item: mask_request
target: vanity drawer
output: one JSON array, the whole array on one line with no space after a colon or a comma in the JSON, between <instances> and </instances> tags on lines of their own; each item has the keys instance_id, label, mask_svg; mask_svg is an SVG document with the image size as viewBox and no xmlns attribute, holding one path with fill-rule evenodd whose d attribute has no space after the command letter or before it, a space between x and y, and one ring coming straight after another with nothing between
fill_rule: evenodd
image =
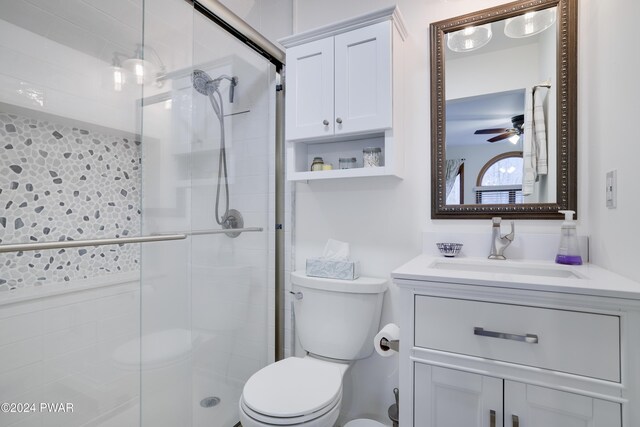
<instances>
[{"instance_id":1,"label":"vanity drawer","mask_svg":"<svg viewBox=\"0 0 640 427\"><path fill-rule=\"evenodd\" d=\"M606 380L620 382L620 320L618 316L516 305L426 296L415 296L415 346L553 370Z\"/></svg>"}]
</instances>

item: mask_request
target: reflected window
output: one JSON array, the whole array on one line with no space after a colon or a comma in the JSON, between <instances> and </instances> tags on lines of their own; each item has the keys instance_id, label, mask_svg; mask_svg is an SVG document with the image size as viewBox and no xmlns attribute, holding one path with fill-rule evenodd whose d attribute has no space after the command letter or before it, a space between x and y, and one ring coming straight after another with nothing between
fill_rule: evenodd
<instances>
[{"instance_id":1,"label":"reflected window","mask_svg":"<svg viewBox=\"0 0 640 427\"><path fill-rule=\"evenodd\" d=\"M516 204L523 203L522 187L523 177L523 163L522 152L507 152L499 155L488 161L479 173L475 190L476 200L476 204Z\"/></svg>"}]
</instances>

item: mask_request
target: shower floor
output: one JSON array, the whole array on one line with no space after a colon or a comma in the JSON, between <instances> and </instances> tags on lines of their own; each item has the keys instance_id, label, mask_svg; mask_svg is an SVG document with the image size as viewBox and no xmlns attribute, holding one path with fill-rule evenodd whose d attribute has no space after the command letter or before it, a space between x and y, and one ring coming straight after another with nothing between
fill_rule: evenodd
<instances>
[{"instance_id":1,"label":"shower floor","mask_svg":"<svg viewBox=\"0 0 640 427\"><path fill-rule=\"evenodd\" d=\"M193 407L192 411L193 417L193 427L232 427L239 421L238 404L243 385L232 382L223 378L219 379L204 376L200 376L194 379L193 386ZM204 408L200 406L200 402L203 398L214 396L220 398L220 403L214 407L208 408Z\"/></svg>"},{"instance_id":2,"label":"shower floor","mask_svg":"<svg viewBox=\"0 0 640 427\"><path fill-rule=\"evenodd\" d=\"M238 403L242 389L242 384L235 383L222 378L215 378L204 375L200 375L192 381L192 418L191 427L232 427L239 422L238 410ZM140 426L140 405L136 403L123 406L113 411L109 419L95 420L83 426L108 427L135 427ZM214 396L220 398L220 403L213 407L205 408L200 405L200 401L204 398ZM178 426L160 425L155 424L153 427L176 427ZM182 427L190 424L186 422ZM185 419L190 415L185 414ZM142 427L146 427L143 422Z\"/></svg>"}]
</instances>

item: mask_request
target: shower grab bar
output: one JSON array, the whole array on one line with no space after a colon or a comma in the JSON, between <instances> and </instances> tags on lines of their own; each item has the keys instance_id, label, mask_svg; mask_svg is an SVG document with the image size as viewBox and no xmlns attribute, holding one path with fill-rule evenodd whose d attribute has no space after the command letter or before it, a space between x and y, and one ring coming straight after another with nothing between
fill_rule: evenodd
<instances>
[{"instance_id":1,"label":"shower grab bar","mask_svg":"<svg viewBox=\"0 0 640 427\"><path fill-rule=\"evenodd\" d=\"M221 229L199 230L195 230L184 233L187 235L198 235L221 234L231 233L254 232L259 232L263 231L263 227L247 227L243 228L235 228Z\"/></svg>"},{"instance_id":2,"label":"shower grab bar","mask_svg":"<svg viewBox=\"0 0 640 427\"><path fill-rule=\"evenodd\" d=\"M109 238L99 239L73 240L49 242L20 243L16 244L6 244L0 245L0 253L47 250L50 249L61 249L88 246L98 246L133 243L141 243L165 241L176 240L181 240L187 237L185 234L159 234L154 235L135 237Z\"/></svg>"},{"instance_id":3,"label":"shower grab bar","mask_svg":"<svg viewBox=\"0 0 640 427\"><path fill-rule=\"evenodd\" d=\"M263 231L263 227L246 227L248 228L226 229L198 230L180 234L154 234L146 236L97 239L75 240L48 242L5 244L0 245L0 253L20 252L72 248L89 246L122 245L120 244L140 243L159 242L163 241L184 240L190 235L222 234L232 232L240 233L243 232L256 232Z\"/></svg>"}]
</instances>

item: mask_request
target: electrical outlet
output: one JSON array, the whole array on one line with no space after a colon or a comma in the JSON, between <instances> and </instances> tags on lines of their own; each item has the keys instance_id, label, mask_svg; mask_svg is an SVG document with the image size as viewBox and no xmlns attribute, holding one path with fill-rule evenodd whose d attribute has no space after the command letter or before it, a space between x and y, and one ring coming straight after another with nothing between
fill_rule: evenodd
<instances>
[{"instance_id":1,"label":"electrical outlet","mask_svg":"<svg viewBox=\"0 0 640 427\"><path fill-rule=\"evenodd\" d=\"M611 209L615 209L617 206L617 170L613 170L606 174L606 204L607 208Z\"/></svg>"}]
</instances>

